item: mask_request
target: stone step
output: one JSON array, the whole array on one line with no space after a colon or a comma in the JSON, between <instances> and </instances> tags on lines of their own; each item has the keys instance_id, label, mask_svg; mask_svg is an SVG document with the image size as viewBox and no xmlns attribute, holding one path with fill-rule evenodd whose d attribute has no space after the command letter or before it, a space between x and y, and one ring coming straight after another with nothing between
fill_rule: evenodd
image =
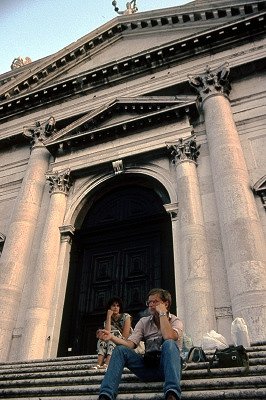
<instances>
[{"instance_id":1,"label":"stone step","mask_svg":"<svg viewBox=\"0 0 266 400\"><path fill-rule=\"evenodd\" d=\"M103 371L89 369L95 364L97 359L96 355L88 355L89 356L67 357L54 359L12 363L4 363L0 365L0 399L39 400L94 400L98 398L99 387L104 375ZM265 344L257 345L247 349L250 361L250 369L247 374L244 368L213 368L210 374L207 370L208 363L189 363L182 375L182 400L242 400L246 399L251 400L262 399L266 400L266 348ZM131 373L125 369L120 386L117 400L162 400L162 382L142 383ZM207 351L207 357L211 358L213 351Z\"/></svg>"},{"instance_id":2,"label":"stone step","mask_svg":"<svg viewBox=\"0 0 266 400\"><path fill-rule=\"evenodd\" d=\"M72 370L74 369L67 370L63 369L63 370L40 371L22 372L20 371L15 374L13 370L11 373L4 373L0 375L0 388L8 385L12 386L20 384L25 386L25 382L30 385L30 381L38 382L38 380L42 380L44 382L49 379L74 379L77 377L89 379L90 381L97 380L97 381L102 379L104 372L93 370L89 370L86 368L81 370ZM208 379L215 377L228 377L228 373L231 376L236 376L247 375L243 367L237 367L233 368L222 368L224 369L213 368L210 373L206 369L184 370L181 377L185 380L203 378ZM248 374L249 376L258 375L256 376L266 375L266 365L255 365L250 367ZM125 371L123 378L124 381L133 381L137 379L134 374Z\"/></svg>"}]
</instances>

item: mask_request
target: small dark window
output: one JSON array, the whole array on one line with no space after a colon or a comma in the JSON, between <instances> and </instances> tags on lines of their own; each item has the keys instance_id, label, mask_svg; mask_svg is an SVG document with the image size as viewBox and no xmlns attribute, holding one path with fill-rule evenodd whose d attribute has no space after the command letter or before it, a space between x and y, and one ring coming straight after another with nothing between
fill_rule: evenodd
<instances>
[{"instance_id":1,"label":"small dark window","mask_svg":"<svg viewBox=\"0 0 266 400\"><path fill-rule=\"evenodd\" d=\"M194 20L197 21L202 20L202 17L200 13L194 13Z\"/></svg>"},{"instance_id":2,"label":"small dark window","mask_svg":"<svg viewBox=\"0 0 266 400\"><path fill-rule=\"evenodd\" d=\"M236 16L240 14L240 9L236 7L232 7L231 10L231 12L232 16Z\"/></svg>"},{"instance_id":3,"label":"small dark window","mask_svg":"<svg viewBox=\"0 0 266 400\"><path fill-rule=\"evenodd\" d=\"M258 5L258 11L261 11L266 9L266 3L264 0L263 2L259 2Z\"/></svg>"},{"instance_id":4,"label":"small dark window","mask_svg":"<svg viewBox=\"0 0 266 400\"><path fill-rule=\"evenodd\" d=\"M245 14L251 14L253 11L253 9L251 5L245 5L244 8Z\"/></svg>"},{"instance_id":5,"label":"small dark window","mask_svg":"<svg viewBox=\"0 0 266 400\"><path fill-rule=\"evenodd\" d=\"M226 14L226 10L218 10L218 17L221 18L226 17L227 13Z\"/></svg>"},{"instance_id":6,"label":"small dark window","mask_svg":"<svg viewBox=\"0 0 266 400\"><path fill-rule=\"evenodd\" d=\"M141 27L144 28L148 27L148 23L144 21L141 22Z\"/></svg>"},{"instance_id":7,"label":"small dark window","mask_svg":"<svg viewBox=\"0 0 266 400\"><path fill-rule=\"evenodd\" d=\"M161 18L161 24L163 25L167 25L169 22L167 18Z\"/></svg>"},{"instance_id":8,"label":"small dark window","mask_svg":"<svg viewBox=\"0 0 266 400\"><path fill-rule=\"evenodd\" d=\"M172 23L174 24L179 23L179 19L178 16L173 16L172 19Z\"/></svg>"},{"instance_id":9,"label":"small dark window","mask_svg":"<svg viewBox=\"0 0 266 400\"><path fill-rule=\"evenodd\" d=\"M188 15L183 15L182 18L184 23L187 22L191 21L190 20L190 16Z\"/></svg>"},{"instance_id":10,"label":"small dark window","mask_svg":"<svg viewBox=\"0 0 266 400\"><path fill-rule=\"evenodd\" d=\"M214 16L213 12L209 11L211 12L207 12L205 13L207 21L209 19L213 19L214 17Z\"/></svg>"}]
</instances>

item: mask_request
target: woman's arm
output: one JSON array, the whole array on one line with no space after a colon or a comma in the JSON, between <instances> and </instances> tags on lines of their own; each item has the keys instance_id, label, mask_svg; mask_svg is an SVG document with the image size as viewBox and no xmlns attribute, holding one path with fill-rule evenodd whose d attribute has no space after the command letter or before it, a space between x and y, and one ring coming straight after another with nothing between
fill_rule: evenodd
<instances>
[{"instance_id":1,"label":"woman's arm","mask_svg":"<svg viewBox=\"0 0 266 400\"><path fill-rule=\"evenodd\" d=\"M113 312L110 308L107 312L107 314L105 324L105 329L110 332L111 330L111 318L113 314Z\"/></svg>"},{"instance_id":2,"label":"woman's arm","mask_svg":"<svg viewBox=\"0 0 266 400\"><path fill-rule=\"evenodd\" d=\"M121 338L114 335L110 332L105 329L102 329L98 331L98 338L102 340L106 341L110 340L117 345L123 345L129 348L133 349L137 346L133 342L126 339Z\"/></svg>"}]
</instances>

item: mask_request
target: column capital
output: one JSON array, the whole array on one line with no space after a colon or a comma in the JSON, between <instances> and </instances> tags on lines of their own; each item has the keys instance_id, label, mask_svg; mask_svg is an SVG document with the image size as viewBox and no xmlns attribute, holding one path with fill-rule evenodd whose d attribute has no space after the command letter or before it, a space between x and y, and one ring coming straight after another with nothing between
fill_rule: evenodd
<instances>
[{"instance_id":1,"label":"column capital","mask_svg":"<svg viewBox=\"0 0 266 400\"><path fill-rule=\"evenodd\" d=\"M71 185L70 176L70 169L65 169L67 170L50 172L46 173L46 179L49 181L50 185L50 192L51 194L58 193L68 194Z\"/></svg>"},{"instance_id":2,"label":"column capital","mask_svg":"<svg viewBox=\"0 0 266 400\"><path fill-rule=\"evenodd\" d=\"M196 162L199 155L200 154L199 150L201 145L197 145L196 140L196 135L185 138L180 138L177 142L169 143L171 142L166 142L166 146L169 151L172 158L172 162L176 164L180 162L187 161L192 161Z\"/></svg>"},{"instance_id":3,"label":"column capital","mask_svg":"<svg viewBox=\"0 0 266 400\"><path fill-rule=\"evenodd\" d=\"M227 78L230 72L229 63L225 63L219 67L212 69L207 65L204 73L197 75L188 75L190 85L196 89L198 93L200 102L202 102L211 95L220 94L229 95L231 87Z\"/></svg>"},{"instance_id":4,"label":"column capital","mask_svg":"<svg viewBox=\"0 0 266 400\"><path fill-rule=\"evenodd\" d=\"M48 120L42 123L40 121L36 121L34 126L24 126L23 129L23 134L31 139L31 145L32 147L40 145L43 145L43 141L52 135L55 130L55 121L54 117L51 116Z\"/></svg>"}]
</instances>

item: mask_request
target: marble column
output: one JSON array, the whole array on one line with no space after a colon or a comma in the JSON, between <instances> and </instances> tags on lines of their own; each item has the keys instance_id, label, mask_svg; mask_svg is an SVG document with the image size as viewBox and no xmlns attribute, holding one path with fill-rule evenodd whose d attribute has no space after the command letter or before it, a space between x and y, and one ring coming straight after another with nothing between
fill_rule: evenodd
<instances>
[{"instance_id":1,"label":"marble column","mask_svg":"<svg viewBox=\"0 0 266 400\"><path fill-rule=\"evenodd\" d=\"M15 203L0 262L0 361L7 361L12 339L12 334L15 327L28 265L29 257L35 230L41 205L45 183L45 174L48 168L50 155L42 142L53 130L53 126L48 123L42 126L38 121L34 127L24 127L24 134L32 139L32 144L31 152L20 190Z\"/></svg>"},{"instance_id":2,"label":"marble column","mask_svg":"<svg viewBox=\"0 0 266 400\"><path fill-rule=\"evenodd\" d=\"M47 350L47 342L50 339L47 334L48 322L53 306L52 302L58 269L58 263L60 247L60 231L59 227L62 226L66 208L67 196L69 191L70 183L69 176L70 170L60 172L48 173L46 174L51 186L51 195L48 213L40 245L39 254L37 260L34 280L32 284L32 292L25 318L25 324L22 336L22 341L20 359L27 360L42 358Z\"/></svg>"},{"instance_id":3,"label":"marble column","mask_svg":"<svg viewBox=\"0 0 266 400\"><path fill-rule=\"evenodd\" d=\"M199 154L199 146L197 146L195 137L190 137L186 139L179 139L178 143L167 144L168 149L171 151L176 168L179 218L179 229L181 264L181 274L183 293L183 298L185 313L185 330L193 339L194 345L201 345L203 335L208 331L215 328L215 321L211 274L209 262L206 235L205 231L200 191L196 166L196 161Z\"/></svg>"},{"instance_id":4,"label":"marble column","mask_svg":"<svg viewBox=\"0 0 266 400\"><path fill-rule=\"evenodd\" d=\"M204 73L196 76L189 76L190 84L197 89L205 121L206 132L210 154L211 166L217 204L230 293L232 304L233 317L243 317L247 324L252 342L266 339L266 268L265 261L266 257L265 240L261 224L255 202L240 140L234 120L229 98L230 87L228 77L230 72L228 63L212 71L208 66Z\"/></svg>"}]
</instances>

